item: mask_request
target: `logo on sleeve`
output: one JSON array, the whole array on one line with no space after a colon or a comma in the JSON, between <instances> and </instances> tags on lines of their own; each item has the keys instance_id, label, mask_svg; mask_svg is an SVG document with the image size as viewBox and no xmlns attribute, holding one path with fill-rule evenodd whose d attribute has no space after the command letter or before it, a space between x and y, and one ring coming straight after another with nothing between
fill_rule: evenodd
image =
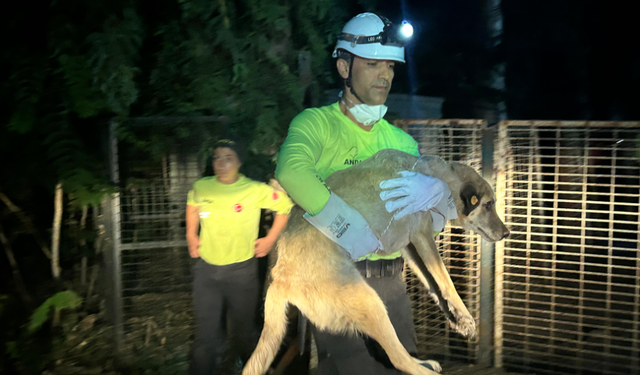
<instances>
[{"instance_id":1,"label":"logo on sleeve","mask_svg":"<svg viewBox=\"0 0 640 375\"><path fill-rule=\"evenodd\" d=\"M233 207L233 209L234 211L239 213L240 212L243 210L243 206L239 204L235 204Z\"/></svg>"},{"instance_id":2,"label":"logo on sleeve","mask_svg":"<svg viewBox=\"0 0 640 375\"><path fill-rule=\"evenodd\" d=\"M272 197L273 201L277 201L279 198L279 197L278 193L274 191L272 195Z\"/></svg>"}]
</instances>

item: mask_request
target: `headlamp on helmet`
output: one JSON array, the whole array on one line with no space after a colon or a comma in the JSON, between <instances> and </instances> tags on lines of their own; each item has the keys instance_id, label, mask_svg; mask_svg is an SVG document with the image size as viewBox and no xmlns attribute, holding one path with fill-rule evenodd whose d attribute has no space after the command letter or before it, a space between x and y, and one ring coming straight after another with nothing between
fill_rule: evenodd
<instances>
[{"instance_id":1,"label":"headlamp on helmet","mask_svg":"<svg viewBox=\"0 0 640 375\"><path fill-rule=\"evenodd\" d=\"M404 20L402 21L402 25L400 29L402 34L405 38L411 38L413 34L413 27L408 21Z\"/></svg>"},{"instance_id":2,"label":"headlamp on helmet","mask_svg":"<svg viewBox=\"0 0 640 375\"><path fill-rule=\"evenodd\" d=\"M400 27L394 24L385 17L377 15L384 24L383 30L379 34L367 36L350 34L342 32L338 36L338 41L346 41L350 43L353 48L357 45L377 43L386 46L404 47L405 43L410 39L413 33L413 27L409 22L403 21Z\"/></svg>"}]
</instances>

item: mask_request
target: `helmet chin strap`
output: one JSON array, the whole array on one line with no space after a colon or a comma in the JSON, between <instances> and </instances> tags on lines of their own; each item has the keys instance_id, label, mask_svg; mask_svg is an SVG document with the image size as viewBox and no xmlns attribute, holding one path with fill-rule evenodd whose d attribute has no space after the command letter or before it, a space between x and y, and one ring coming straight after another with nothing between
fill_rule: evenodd
<instances>
[{"instance_id":1,"label":"helmet chin strap","mask_svg":"<svg viewBox=\"0 0 640 375\"><path fill-rule=\"evenodd\" d=\"M351 57L349 69L349 73L348 77L345 82L347 86L350 90L351 94L355 96L355 98L359 100L362 104L366 104L358 95L351 84L352 72L353 67L353 63L355 59L355 56L351 55Z\"/></svg>"}]
</instances>

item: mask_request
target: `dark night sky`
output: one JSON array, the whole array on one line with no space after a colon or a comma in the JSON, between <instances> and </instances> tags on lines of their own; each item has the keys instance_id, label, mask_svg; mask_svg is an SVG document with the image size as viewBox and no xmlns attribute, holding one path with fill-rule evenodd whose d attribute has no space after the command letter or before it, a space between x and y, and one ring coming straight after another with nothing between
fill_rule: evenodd
<instances>
[{"instance_id":1,"label":"dark night sky","mask_svg":"<svg viewBox=\"0 0 640 375\"><path fill-rule=\"evenodd\" d=\"M416 25L416 32L409 56L413 61L417 76L418 94L446 97L445 117L472 117L472 102L485 95L479 87L486 83L483 72L494 62L506 62L506 101L511 119L640 120L640 45L635 17L630 2L584 1L542 1L503 0L502 5L504 24L503 44L494 50L484 48L488 44L484 14L484 0L428 0L416 1L408 0L403 2L379 2L380 11L395 20L402 19L399 9L404 8L404 17ZM393 90L408 92L407 67L400 70Z\"/></svg>"}]
</instances>

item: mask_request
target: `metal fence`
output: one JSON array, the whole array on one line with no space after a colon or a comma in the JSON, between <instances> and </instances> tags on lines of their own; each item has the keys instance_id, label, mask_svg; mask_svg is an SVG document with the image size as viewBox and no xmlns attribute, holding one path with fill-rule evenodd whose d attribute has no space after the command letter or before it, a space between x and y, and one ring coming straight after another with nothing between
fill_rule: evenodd
<instances>
[{"instance_id":1,"label":"metal fence","mask_svg":"<svg viewBox=\"0 0 640 375\"><path fill-rule=\"evenodd\" d=\"M640 306L639 210L640 166L638 162L638 138L640 123L505 121L500 123L495 157L498 168L496 193L499 207L512 234L506 241L497 244L495 320L496 338L496 364L509 368L553 374L638 374L640 353L638 310Z\"/></svg>"},{"instance_id":2,"label":"metal fence","mask_svg":"<svg viewBox=\"0 0 640 375\"><path fill-rule=\"evenodd\" d=\"M426 289L414 274L407 272L408 293L412 302L419 353L422 358L435 358L446 361L459 361L475 363L479 356L479 335L468 341L451 330L443 314L430 298ZM486 123L482 120L401 120L396 123L418 141L421 155L438 155L448 162L458 161L467 164L481 172L482 166L483 132L486 128ZM477 324L480 325L480 281L481 241L479 236L448 224L437 240L442 258L461 297Z\"/></svg>"},{"instance_id":3,"label":"metal fence","mask_svg":"<svg viewBox=\"0 0 640 375\"><path fill-rule=\"evenodd\" d=\"M124 184L120 194L120 226L121 234L119 248L121 256L122 306L124 343L129 347L145 343L148 347L150 339L172 350L180 350L186 355L193 327L191 292L191 263L184 238L184 217L186 196L193 183L202 174L194 155L182 155L173 153L157 161L160 173L154 176L152 170L147 170L148 174L145 179L133 178ZM130 171L136 167L127 162L122 166Z\"/></svg>"},{"instance_id":4,"label":"metal fence","mask_svg":"<svg viewBox=\"0 0 640 375\"><path fill-rule=\"evenodd\" d=\"M638 311L640 307L639 207L640 167L638 163L638 137L640 123L505 121L490 129L483 120L402 120L397 123L417 140L422 154L437 154L447 161L460 161L471 165L495 185L498 210L513 233L508 240L495 244L495 269L493 245L450 225L439 237L440 252L458 291L479 327L479 336L469 341L451 332L442 315L415 276L407 274L407 287L412 301L419 350L422 357L489 365L528 372L558 374L640 374L640 332ZM122 188L108 203L113 244L111 254L113 295L111 306L115 318L116 340L121 351L156 345L158 356L178 353L185 360L193 328L190 291L191 264L184 240L184 209L186 193L205 166L195 155L195 143L170 151L164 158L138 154L118 144L112 132L112 180ZM497 128L494 157L492 131ZM498 168L495 176L491 175L494 164Z\"/></svg>"},{"instance_id":5,"label":"metal fence","mask_svg":"<svg viewBox=\"0 0 640 375\"><path fill-rule=\"evenodd\" d=\"M116 345L119 353L125 360L132 355L150 356L173 362L186 362L194 326L191 295L191 270L193 261L189 257L185 240L184 216L187 194L194 181L202 175L204 161L197 159L202 140L194 137L178 140L170 149L156 155L150 150L143 151L126 142L118 142L116 124L112 123L110 136L111 166L111 179L120 188L107 204L111 219L112 245L110 261L112 293L111 306L115 328ZM148 121L157 126L158 122L140 118L138 122L132 121L131 132L140 131L135 137L142 138L149 133ZM197 118L201 122L215 122L215 118Z\"/></svg>"}]
</instances>

